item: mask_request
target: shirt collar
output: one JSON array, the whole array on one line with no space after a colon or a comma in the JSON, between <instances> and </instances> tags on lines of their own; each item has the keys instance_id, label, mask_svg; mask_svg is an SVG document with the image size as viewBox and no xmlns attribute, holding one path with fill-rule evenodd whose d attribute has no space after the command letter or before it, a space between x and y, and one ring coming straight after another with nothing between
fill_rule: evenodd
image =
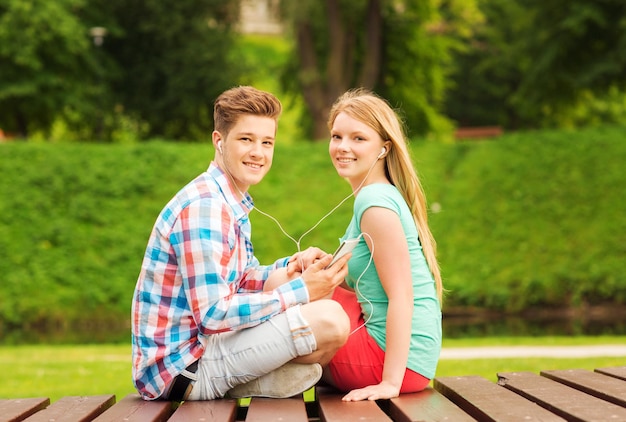
<instances>
[{"instance_id":1,"label":"shirt collar","mask_svg":"<svg viewBox=\"0 0 626 422\"><path fill-rule=\"evenodd\" d=\"M243 193L244 198L240 201L238 198L240 192L234 185L234 183L228 175L212 160L207 170L208 174L215 180L226 201L232 208L238 218L239 218L250 213L254 207L254 202L248 192Z\"/></svg>"}]
</instances>

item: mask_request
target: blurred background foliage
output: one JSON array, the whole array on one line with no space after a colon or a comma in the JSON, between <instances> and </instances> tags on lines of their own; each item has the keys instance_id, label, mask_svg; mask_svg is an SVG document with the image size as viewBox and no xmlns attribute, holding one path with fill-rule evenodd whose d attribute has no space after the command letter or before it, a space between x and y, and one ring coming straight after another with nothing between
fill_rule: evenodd
<instances>
[{"instance_id":1,"label":"blurred background foliage","mask_svg":"<svg viewBox=\"0 0 626 422\"><path fill-rule=\"evenodd\" d=\"M411 135L451 141L455 126L498 125L508 130L569 127L624 121L626 114L626 3L620 0L550 0L359 0L232 0L163 0L158 2L139 0L0 0L0 129L9 136L46 141L127 142L157 138L190 141L206 140L212 126L212 103L220 91L241 83L262 84L266 76L276 81L275 90L293 111L304 140L325 139L328 107L337 96L350 87L364 86L375 90L403 110ZM242 30L248 22L260 20L260 15L242 15L242 9L261 5L280 27L252 56L246 42L262 45Z\"/></svg>"},{"instance_id":2,"label":"blurred background foliage","mask_svg":"<svg viewBox=\"0 0 626 422\"><path fill-rule=\"evenodd\" d=\"M586 312L593 306L626 306L626 224L623 195L626 184L626 144L623 139L626 126L603 127L580 130L533 131L504 135L496 141L478 141L447 144L415 139L410 147L430 201L430 223L439 246L439 255L447 293L443 314L452 314L464 309L512 313L558 310ZM0 145L0 275L0 320L9 327L61 325L76 322L123 327L128 322L133 291L150 230L161 208L181 187L205 169L213 154L209 144L154 141L133 145L10 143ZM353 200L347 201L306 236L301 237L352 191L347 183L336 175L324 143L277 144L273 168L263 182L251 188L257 208L275 217L302 249L312 245L333 251L350 220ZM282 234L275 222L257 212L251 212L256 257L266 264L297 251L296 243Z\"/></svg>"},{"instance_id":3,"label":"blurred background foliage","mask_svg":"<svg viewBox=\"0 0 626 422\"><path fill-rule=\"evenodd\" d=\"M127 324L131 297L149 232L160 209L178 189L206 168L213 155L208 141L212 127L212 104L218 94L229 87L247 83L276 93L286 107L280 122L274 168L262 184L251 189L258 208L275 216L296 240L351 192L348 185L338 178L328 159L325 142L327 109L340 92L357 85L372 88L400 109L408 127L417 169L422 175L431 208L431 224L439 245L439 255L448 292L443 311L449 314L463 309L518 313L547 309L585 310L594 305L626 305L624 215L626 100L626 4L621 0L330 0L322 2L315 0L160 0L0 0L0 142L0 187L0 325L30 327L80 322L106 327ZM293 253L296 247L270 219L253 212L255 248L262 263ZM302 249L312 244L333 251L349 220L352 200L347 202L301 241ZM264 35L243 30L247 24L258 23L258 15L242 13L251 3L262 3L281 29ZM457 127L499 126L506 134L496 140L454 141Z\"/></svg>"}]
</instances>

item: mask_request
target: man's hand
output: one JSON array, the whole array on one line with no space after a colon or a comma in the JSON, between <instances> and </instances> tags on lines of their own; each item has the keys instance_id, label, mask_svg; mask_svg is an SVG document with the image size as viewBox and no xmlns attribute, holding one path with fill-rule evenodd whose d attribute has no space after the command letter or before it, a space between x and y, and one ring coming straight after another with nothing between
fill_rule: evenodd
<instances>
[{"instance_id":1,"label":"man's hand","mask_svg":"<svg viewBox=\"0 0 626 422\"><path fill-rule=\"evenodd\" d=\"M313 263L327 255L324 251L316 247L310 247L304 251L299 252L291 256L288 262L287 269L287 273L288 277L293 277L297 273L301 273Z\"/></svg>"},{"instance_id":2,"label":"man's hand","mask_svg":"<svg viewBox=\"0 0 626 422\"><path fill-rule=\"evenodd\" d=\"M348 273L348 267L347 263L351 256L351 252L341 257L331 268L326 268L330 263L332 259L332 254L327 254L314 262L302 273L302 277L307 287L311 301L329 297L337 286L343 282Z\"/></svg>"}]
</instances>

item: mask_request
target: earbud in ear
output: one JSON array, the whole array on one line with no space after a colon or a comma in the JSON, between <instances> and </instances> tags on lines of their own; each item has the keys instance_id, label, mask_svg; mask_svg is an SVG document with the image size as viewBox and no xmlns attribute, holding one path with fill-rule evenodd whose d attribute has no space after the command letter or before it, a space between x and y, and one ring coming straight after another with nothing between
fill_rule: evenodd
<instances>
[{"instance_id":1,"label":"earbud in ear","mask_svg":"<svg viewBox=\"0 0 626 422\"><path fill-rule=\"evenodd\" d=\"M386 147L383 147L381 150L381 151L377 158L382 158L385 153L387 152Z\"/></svg>"},{"instance_id":2,"label":"earbud in ear","mask_svg":"<svg viewBox=\"0 0 626 422\"><path fill-rule=\"evenodd\" d=\"M222 142L221 140L217 142L217 147L221 154L222 153L223 155L222 149L222 145L221 147Z\"/></svg>"}]
</instances>

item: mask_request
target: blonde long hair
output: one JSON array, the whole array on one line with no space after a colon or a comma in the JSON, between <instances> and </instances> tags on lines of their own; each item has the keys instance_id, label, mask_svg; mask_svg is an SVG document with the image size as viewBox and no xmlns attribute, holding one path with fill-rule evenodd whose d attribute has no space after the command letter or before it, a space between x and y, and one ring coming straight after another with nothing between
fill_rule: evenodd
<instances>
[{"instance_id":1,"label":"blonde long hair","mask_svg":"<svg viewBox=\"0 0 626 422\"><path fill-rule=\"evenodd\" d=\"M429 228L426 198L423 188L413 165L407 145L407 141L401 120L389 103L374 93L363 88L359 88L348 91L339 97L332 106L329 116L328 125L330 130L338 114L343 112L373 128L385 141L390 141L391 145L384 158L386 175L391 182L400 192L410 209L417 227L420 240L427 263L434 279L438 297L441 304L443 293L443 285L439 265L436 258L436 242Z\"/></svg>"}]
</instances>

